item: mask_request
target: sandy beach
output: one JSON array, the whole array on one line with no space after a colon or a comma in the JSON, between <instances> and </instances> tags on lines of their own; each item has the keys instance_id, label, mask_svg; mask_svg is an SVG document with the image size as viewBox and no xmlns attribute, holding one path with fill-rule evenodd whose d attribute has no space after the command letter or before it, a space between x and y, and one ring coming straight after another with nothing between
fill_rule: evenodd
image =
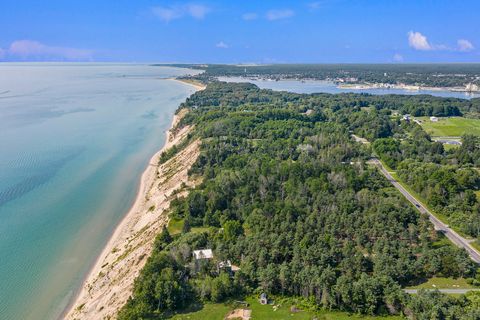
<instances>
[{"instance_id":1,"label":"sandy beach","mask_svg":"<svg viewBox=\"0 0 480 320\"><path fill-rule=\"evenodd\" d=\"M168 80L170 80L180 82L184 84L187 84L194 87L197 91L203 90L207 87L201 83L197 81L188 79L182 79L172 78Z\"/></svg>"},{"instance_id":2,"label":"sandy beach","mask_svg":"<svg viewBox=\"0 0 480 320\"><path fill-rule=\"evenodd\" d=\"M189 125L179 129L175 128L187 111L183 109L174 116L164 147L151 158L147 167L142 175L137 197L132 207L117 227L87 276L80 290L64 315L64 319L114 319L118 311L125 303L132 292L134 280L144 266L151 252L154 238L168 222L168 210L171 200L178 196L183 196L188 192L188 188L195 185L195 181L189 181L188 171L199 155L200 141L195 140L163 164L159 164L159 158L162 152L183 141L192 129ZM199 90L205 89L202 86L183 81Z\"/></svg>"}]
</instances>

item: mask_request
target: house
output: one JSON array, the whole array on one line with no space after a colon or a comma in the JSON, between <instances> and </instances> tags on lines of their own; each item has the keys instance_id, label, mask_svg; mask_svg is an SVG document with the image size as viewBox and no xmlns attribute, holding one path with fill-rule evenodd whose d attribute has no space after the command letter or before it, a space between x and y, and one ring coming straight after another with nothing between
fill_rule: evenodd
<instances>
[{"instance_id":1,"label":"house","mask_svg":"<svg viewBox=\"0 0 480 320\"><path fill-rule=\"evenodd\" d=\"M434 139L435 142L438 142L444 144L451 145L455 145L459 146L462 145L462 142L457 140L440 139L439 139Z\"/></svg>"},{"instance_id":2,"label":"house","mask_svg":"<svg viewBox=\"0 0 480 320\"><path fill-rule=\"evenodd\" d=\"M410 121L410 114L405 114L403 117L404 120L408 122Z\"/></svg>"},{"instance_id":3,"label":"house","mask_svg":"<svg viewBox=\"0 0 480 320\"><path fill-rule=\"evenodd\" d=\"M220 261L217 265L217 271L219 274L222 270L228 273L231 273L232 271L232 265L230 260L225 260L227 261Z\"/></svg>"},{"instance_id":4,"label":"house","mask_svg":"<svg viewBox=\"0 0 480 320\"><path fill-rule=\"evenodd\" d=\"M202 250L195 250L193 251L193 255L195 259L195 260L206 259L212 259L213 257L213 253L211 249L204 249Z\"/></svg>"},{"instance_id":5,"label":"house","mask_svg":"<svg viewBox=\"0 0 480 320\"><path fill-rule=\"evenodd\" d=\"M430 121L434 122L438 122L439 119L437 117L433 116L431 116L430 119Z\"/></svg>"},{"instance_id":6,"label":"house","mask_svg":"<svg viewBox=\"0 0 480 320\"><path fill-rule=\"evenodd\" d=\"M225 260L227 261L220 261L217 265L217 271L219 274L222 270L228 273L233 276L235 272L239 271L240 269L239 267L232 264L230 260Z\"/></svg>"},{"instance_id":7,"label":"house","mask_svg":"<svg viewBox=\"0 0 480 320\"><path fill-rule=\"evenodd\" d=\"M262 293L260 296L259 303L260 301L260 304L264 305L268 304L268 299L266 293Z\"/></svg>"}]
</instances>

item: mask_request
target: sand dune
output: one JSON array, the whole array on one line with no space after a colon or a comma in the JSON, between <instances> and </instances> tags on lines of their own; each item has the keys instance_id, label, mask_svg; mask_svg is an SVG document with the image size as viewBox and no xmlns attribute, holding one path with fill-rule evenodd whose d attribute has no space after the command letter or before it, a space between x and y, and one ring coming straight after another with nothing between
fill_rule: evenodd
<instances>
[{"instance_id":1,"label":"sand dune","mask_svg":"<svg viewBox=\"0 0 480 320\"><path fill-rule=\"evenodd\" d=\"M182 182L191 187L195 183L189 180L187 171L199 156L199 140L194 141L174 157L160 166L159 157L162 151L170 148L184 139L193 128L187 126L173 132L180 119L184 116L187 110L183 110L174 117L164 148L152 157L147 168L143 174L138 194L135 202L131 209L120 223L90 272L70 309L66 314L65 319L113 319L131 294L134 280L138 275L151 252L154 239L168 221L168 208L172 199L177 196L181 196L187 192L182 186Z\"/></svg>"}]
</instances>

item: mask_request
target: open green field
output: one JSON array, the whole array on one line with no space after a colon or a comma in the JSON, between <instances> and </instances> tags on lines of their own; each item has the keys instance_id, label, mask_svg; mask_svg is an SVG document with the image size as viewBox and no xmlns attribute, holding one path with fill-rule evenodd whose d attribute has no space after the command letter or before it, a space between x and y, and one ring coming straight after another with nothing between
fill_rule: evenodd
<instances>
[{"instance_id":1,"label":"open green field","mask_svg":"<svg viewBox=\"0 0 480 320\"><path fill-rule=\"evenodd\" d=\"M176 320L181 320L192 319L190 320L199 319L205 320L208 319L223 319L232 308L225 304L205 304L201 310L177 314L169 319Z\"/></svg>"},{"instance_id":2,"label":"open green field","mask_svg":"<svg viewBox=\"0 0 480 320\"><path fill-rule=\"evenodd\" d=\"M168 224L167 228L170 234L174 235L182 232L184 221L183 219L179 219L171 218Z\"/></svg>"},{"instance_id":3,"label":"open green field","mask_svg":"<svg viewBox=\"0 0 480 320\"><path fill-rule=\"evenodd\" d=\"M184 225L184 219L180 219L180 220L173 218L169 221L167 228L169 232L171 235L175 235L181 233ZM190 232L196 233L208 231L209 228L205 227L192 227Z\"/></svg>"},{"instance_id":4,"label":"open green field","mask_svg":"<svg viewBox=\"0 0 480 320\"><path fill-rule=\"evenodd\" d=\"M458 279L451 278L437 277L433 277L422 283L415 286L408 287L408 289L460 289L464 289L477 288L469 283L468 284L466 278L456 278Z\"/></svg>"},{"instance_id":5,"label":"open green field","mask_svg":"<svg viewBox=\"0 0 480 320\"><path fill-rule=\"evenodd\" d=\"M459 145L445 144L443 146L445 151L446 149L447 151L450 150L455 149L459 147Z\"/></svg>"},{"instance_id":6,"label":"open green field","mask_svg":"<svg viewBox=\"0 0 480 320\"><path fill-rule=\"evenodd\" d=\"M459 137L466 133L480 135L480 119L472 119L461 117L457 117L439 118L439 122L434 122L430 121L429 117L419 117L415 119L421 120L421 125L427 133L434 137Z\"/></svg>"},{"instance_id":7,"label":"open green field","mask_svg":"<svg viewBox=\"0 0 480 320\"><path fill-rule=\"evenodd\" d=\"M310 320L315 318L319 320L350 320L354 319L369 320L399 320L404 318L398 316L378 317L353 315L343 312L328 311L312 312L299 310L295 312L291 312L291 303L286 303L278 305L261 305L255 297L250 297L245 300L250 305L245 309L249 309L252 311L251 316L251 320L282 320L287 319ZM228 313L236 308L242 308L237 306L226 304L205 304L201 310L187 313L178 314L169 319L176 320L193 320L197 319L204 320L209 319L216 320L214 319L223 320Z\"/></svg>"}]
</instances>

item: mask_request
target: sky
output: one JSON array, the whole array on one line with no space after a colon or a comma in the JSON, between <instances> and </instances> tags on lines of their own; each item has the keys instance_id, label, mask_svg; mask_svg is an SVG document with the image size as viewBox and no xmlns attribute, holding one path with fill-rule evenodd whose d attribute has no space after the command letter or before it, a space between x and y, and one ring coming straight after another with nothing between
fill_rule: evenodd
<instances>
[{"instance_id":1,"label":"sky","mask_svg":"<svg viewBox=\"0 0 480 320\"><path fill-rule=\"evenodd\" d=\"M480 62L480 0L359 0L281 1L260 0L217 1L87 0L0 0L0 61L79 61L197 63L397 63L424 62Z\"/></svg>"}]
</instances>

